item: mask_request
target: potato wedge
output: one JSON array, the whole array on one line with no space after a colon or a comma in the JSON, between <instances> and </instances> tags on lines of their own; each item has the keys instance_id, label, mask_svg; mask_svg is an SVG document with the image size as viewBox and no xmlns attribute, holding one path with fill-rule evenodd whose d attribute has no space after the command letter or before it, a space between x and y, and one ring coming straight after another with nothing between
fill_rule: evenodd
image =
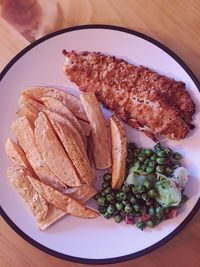
<instances>
[{"instance_id":1,"label":"potato wedge","mask_svg":"<svg viewBox=\"0 0 200 267\"><path fill-rule=\"evenodd\" d=\"M58 122L58 121L55 120L51 122L53 126L55 131L60 139L68 155L77 171L82 182L83 183L87 184L91 184L93 183L95 178L95 174L93 170L90 165L88 158L83 155L69 127Z\"/></svg>"},{"instance_id":2,"label":"potato wedge","mask_svg":"<svg viewBox=\"0 0 200 267\"><path fill-rule=\"evenodd\" d=\"M43 104L36 101L27 96L23 95L21 95L19 99L18 104L19 109L16 113L19 117L25 116L32 122L34 122L37 117L38 113L44 108L44 105Z\"/></svg>"},{"instance_id":3,"label":"potato wedge","mask_svg":"<svg viewBox=\"0 0 200 267\"><path fill-rule=\"evenodd\" d=\"M20 109L21 105L25 105L29 106L29 105L36 109L37 111L38 109L38 112L42 110L44 107L45 106L41 103L31 98L26 95L24 95L22 94L19 99L18 102L18 106Z\"/></svg>"},{"instance_id":4,"label":"potato wedge","mask_svg":"<svg viewBox=\"0 0 200 267\"><path fill-rule=\"evenodd\" d=\"M38 112L39 111L31 106L28 106L24 104L22 104L19 109L16 113L16 114L20 117L26 116L29 120L30 121L33 123L37 117Z\"/></svg>"},{"instance_id":5,"label":"potato wedge","mask_svg":"<svg viewBox=\"0 0 200 267\"><path fill-rule=\"evenodd\" d=\"M92 186L86 185L82 185L82 186L75 188L70 188L64 189L63 193L70 196L74 199L83 203L87 201L97 194L97 190Z\"/></svg>"},{"instance_id":6,"label":"potato wedge","mask_svg":"<svg viewBox=\"0 0 200 267\"><path fill-rule=\"evenodd\" d=\"M42 220L37 222L37 225L40 230L46 230L48 228L57 221L62 218L66 215L67 215L67 213L57 208L50 204L48 204L48 212L46 217Z\"/></svg>"},{"instance_id":7,"label":"potato wedge","mask_svg":"<svg viewBox=\"0 0 200 267\"><path fill-rule=\"evenodd\" d=\"M47 165L56 176L66 184L71 187L79 186L82 184L74 167L68 156L62 146L54 132L51 125L46 116L43 112L40 112L37 119L35 121L35 127L34 131L36 143L39 150L44 160Z\"/></svg>"},{"instance_id":8,"label":"potato wedge","mask_svg":"<svg viewBox=\"0 0 200 267\"><path fill-rule=\"evenodd\" d=\"M91 131L91 127L89 123L89 122L84 121L80 119L78 119L79 123L83 130L85 135L88 136L89 136Z\"/></svg>"},{"instance_id":9,"label":"potato wedge","mask_svg":"<svg viewBox=\"0 0 200 267\"><path fill-rule=\"evenodd\" d=\"M26 88L23 92L23 94L28 96L36 100L41 102L41 98L44 97L52 97L60 100L63 104L67 106L76 117L86 121L88 121L87 117L81 104L80 100L76 97L64 91L56 89L56 88L41 86L35 86L37 87L32 87Z\"/></svg>"},{"instance_id":10,"label":"potato wedge","mask_svg":"<svg viewBox=\"0 0 200 267\"><path fill-rule=\"evenodd\" d=\"M79 201L83 203L87 201L91 198L97 194L97 192L95 188L91 186L83 185L82 186L75 188L74 188L64 189L66 190L62 193L70 196L74 199ZM37 223L38 226L40 230L44 230L51 226L54 223L66 215L67 215L67 213L55 207L51 204L48 204L48 211L47 215L44 219Z\"/></svg>"},{"instance_id":11,"label":"potato wedge","mask_svg":"<svg viewBox=\"0 0 200 267\"><path fill-rule=\"evenodd\" d=\"M127 148L127 140L124 128L122 123L116 115L112 115L110 119L111 138L112 152L112 187L116 189L120 189L124 181L126 168Z\"/></svg>"},{"instance_id":12,"label":"potato wedge","mask_svg":"<svg viewBox=\"0 0 200 267\"><path fill-rule=\"evenodd\" d=\"M93 92L81 92L80 94L80 98L86 113L91 126L91 137L92 145L93 157L96 169L105 169L111 166L111 156L109 148L108 136L108 132L105 119L95 95Z\"/></svg>"},{"instance_id":13,"label":"potato wedge","mask_svg":"<svg viewBox=\"0 0 200 267\"><path fill-rule=\"evenodd\" d=\"M7 169L7 176L20 195L28 205L37 222L41 221L42 220L46 217L48 210L48 206L46 200L41 196L38 193L33 187L27 177L27 174L30 174L27 169L21 166L13 166Z\"/></svg>"},{"instance_id":14,"label":"potato wedge","mask_svg":"<svg viewBox=\"0 0 200 267\"><path fill-rule=\"evenodd\" d=\"M64 118L58 114L54 113L49 110L46 109L42 111L47 115L47 116L53 127L54 121L57 121L65 125L69 128L70 128L71 132L72 132L77 144L81 151L84 156L87 157L87 153L85 147L85 145L82 139L80 134L77 130L71 123L68 119ZM67 135L66 138L68 138Z\"/></svg>"},{"instance_id":15,"label":"potato wedge","mask_svg":"<svg viewBox=\"0 0 200 267\"><path fill-rule=\"evenodd\" d=\"M47 109L51 110L53 112L57 113L62 116L64 117L71 122L71 123L79 132L83 140L84 144L86 144L86 139L85 134L78 120L68 108L59 100L52 97L42 97L41 99Z\"/></svg>"},{"instance_id":16,"label":"potato wedge","mask_svg":"<svg viewBox=\"0 0 200 267\"><path fill-rule=\"evenodd\" d=\"M88 208L81 203L67 195L65 195L49 186L34 178L30 176L27 176L32 185L39 194L49 203L65 212L78 217L87 218L94 218L98 216L100 215L95 211L89 208Z\"/></svg>"},{"instance_id":17,"label":"potato wedge","mask_svg":"<svg viewBox=\"0 0 200 267\"><path fill-rule=\"evenodd\" d=\"M14 165L22 166L28 169L32 173L34 173L32 168L28 161L24 152L21 147L12 140L13 139L8 138L5 144L5 151L7 155Z\"/></svg>"},{"instance_id":18,"label":"potato wedge","mask_svg":"<svg viewBox=\"0 0 200 267\"><path fill-rule=\"evenodd\" d=\"M45 163L43 159L40 154L35 141L35 138L31 123L30 122L26 117L22 117L12 123L11 127L16 136L18 140L20 145L25 153L28 160L34 171L40 180L50 185L55 188L60 189L62 189L67 186L62 181L57 178Z\"/></svg>"}]
</instances>

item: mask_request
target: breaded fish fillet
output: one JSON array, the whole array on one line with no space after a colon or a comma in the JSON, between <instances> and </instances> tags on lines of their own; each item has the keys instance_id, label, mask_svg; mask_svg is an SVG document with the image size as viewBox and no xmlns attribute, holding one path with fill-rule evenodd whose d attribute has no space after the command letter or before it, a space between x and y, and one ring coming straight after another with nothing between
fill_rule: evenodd
<instances>
[{"instance_id":1,"label":"breaded fish fillet","mask_svg":"<svg viewBox=\"0 0 200 267\"><path fill-rule=\"evenodd\" d=\"M168 138L177 140L185 138L189 131L193 126L191 123L193 115L195 111L195 106L188 92L186 91L184 83L176 81L165 76L159 74L154 71L142 66L134 66L123 60L110 56L104 55L98 52L78 52L72 51L68 52L64 50L63 52L66 57L66 62L64 66L64 71L69 79L80 87L81 91L93 91L99 100L108 108L114 111L126 122L133 127L144 132L154 140L158 140L160 135Z\"/></svg>"}]
</instances>

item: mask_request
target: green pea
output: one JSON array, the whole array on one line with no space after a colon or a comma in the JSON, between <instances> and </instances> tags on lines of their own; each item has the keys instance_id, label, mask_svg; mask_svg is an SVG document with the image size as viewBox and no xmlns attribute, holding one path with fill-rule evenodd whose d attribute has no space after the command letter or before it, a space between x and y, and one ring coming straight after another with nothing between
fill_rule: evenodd
<instances>
[{"instance_id":1,"label":"green pea","mask_svg":"<svg viewBox=\"0 0 200 267\"><path fill-rule=\"evenodd\" d=\"M104 205L106 204L106 200L105 196L99 196L97 201L99 205L105 206Z\"/></svg>"},{"instance_id":2,"label":"green pea","mask_svg":"<svg viewBox=\"0 0 200 267\"><path fill-rule=\"evenodd\" d=\"M133 207L136 212L138 212L140 210L140 206L137 204L136 203Z\"/></svg>"},{"instance_id":3,"label":"green pea","mask_svg":"<svg viewBox=\"0 0 200 267\"><path fill-rule=\"evenodd\" d=\"M158 157L156 161L158 164L163 165L165 161L165 159L161 157Z\"/></svg>"},{"instance_id":4,"label":"green pea","mask_svg":"<svg viewBox=\"0 0 200 267\"><path fill-rule=\"evenodd\" d=\"M153 167L147 166L146 171L146 172L150 174L153 173L154 169Z\"/></svg>"},{"instance_id":5,"label":"green pea","mask_svg":"<svg viewBox=\"0 0 200 267\"><path fill-rule=\"evenodd\" d=\"M103 214L104 218L109 219L113 216L109 213L107 212L106 212Z\"/></svg>"},{"instance_id":6,"label":"green pea","mask_svg":"<svg viewBox=\"0 0 200 267\"><path fill-rule=\"evenodd\" d=\"M130 214L131 213L133 212L133 208L131 204L126 204L126 205L124 209L125 212Z\"/></svg>"},{"instance_id":7,"label":"green pea","mask_svg":"<svg viewBox=\"0 0 200 267\"><path fill-rule=\"evenodd\" d=\"M148 210L148 212L150 216L154 216L155 214L155 209L152 207L151 206Z\"/></svg>"},{"instance_id":8,"label":"green pea","mask_svg":"<svg viewBox=\"0 0 200 267\"><path fill-rule=\"evenodd\" d=\"M115 194L113 193L111 193L106 196L107 201L111 202L111 201L115 199Z\"/></svg>"},{"instance_id":9,"label":"green pea","mask_svg":"<svg viewBox=\"0 0 200 267\"><path fill-rule=\"evenodd\" d=\"M111 186L110 186L105 189L104 190L106 194L112 193L112 191L113 191Z\"/></svg>"},{"instance_id":10,"label":"green pea","mask_svg":"<svg viewBox=\"0 0 200 267\"><path fill-rule=\"evenodd\" d=\"M155 198L157 195L158 194L156 190L154 189L150 189L147 194L150 198Z\"/></svg>"},{"instance_id":11,"label":"green pea","mask_svg":"<svg viewBox=\"0 0 200 267\"><path fill-rule=\"evenodd\" d=\"M112 178L112 177L110 173L107 173L103 175L104 182L105 181L106 181L110 182Z\"/></svg>"},{"instance_id":12,"label":"green pea","mask_svg":"<svg viewBox=\"0 0 200 267\"><path fill-rule=\"evenodd\" d=\"M141 163L142 162L145 160L145 155L140 154L138 155L138 159Z\"/></svg>"},{"instance_id":13,"label":"green pea","mask_svg":"<svg viewBox=\"0 0 200 267\"><path fill-rule=\"evenodd\" d=\"M165 157L165 152L161 150L157 150L159 151L156 151L156 154L157 156L163 158L161 157Z\"/></svg>"},{"instance_id":14,"label":"green pea","mask_svg":"<svg viewBox=\"0 0 200 267\"><path fill-rule=\"evenodd\" d=\"M175 154L173 155L176 160L181 160L182 159L182 155L180 153L176 152L177 153L173 153Z\"/></svg>"},{"instance_id":15,"label":"green pea","mask_svg":"<svg viewBox=\"0 0 200 267\"><path fill-rule=\"evenodd\" d=\"M149 226L147 227L153 228L155 225L153 221L154 220L149 220L146 222L146 226Z\"/></svg>"},{"instance_id":16,"label":"green pea","mask_svg":"<svg viewBox=\"0 0 200 267\"><path fill-rule=\"evenodd\" d=\"M150 160L148 164L149 167L155 167L156 163L155 161Z\"/></svg>"},{"instance_id":17,"label":"green pea","mask_svg":"<svg viewBox=\"0 0 200 267\"><path fill-rule=\"evenodd\" d=\"M114 219L116 223L119 223L123 221L123 218L121 214L118 214L114 216Z\"/></svg>"},{"instance_id":18,"label":"green pea","mask_svg":"<svg viewBox=\"0 0 200 267\"><path fill-rule=\"evenodd\" d=\"M138 228L142 230L145 228L145 222L144 222L141 221L137 223L136 226Z\"/></svg>"},{"instance_id":19,"label":"green pea","mask_svg":"<svg viewBox=\"0 0 200 267\"><path fill-rule=\"evenodd\" d=\"M162 149L161 144L159 143L157 143L154 147L155 150L159 150Z\"/></svg>"},{"instance_id":20,"label":"green pea","mask_svg":"<svg viewBox=\"0 0 200 267\"><path fill-rule=\"evenodd\" d=\"M164 167L159 165L156 167L156 171L160 173L163 173L164 171Z\"/></svg>"},{"instance_id":21,"label":"green pea","mask_svg":"<svg viewBox=\"0 0 200 267\"><path fill-rule=\"evenodd\" d=\"M150 158L152 161L156 161L157 157L155 154L150 157Z\"/></svg>"},{"instance_id":22,"label":"green pea","mask_svg":"<svg viewBox=\"0 0 200 267\"><path fill-rule=\"evenodd\" d=\"M132 188L132 192L133 194L137 194L138 192L138 187L137 186L133 186Z\"/></svg>"},{"instance_id":23,"label":"green pea","mask_svg":"<svg viewBox=\"0 0 200 267\"><path fill-rule=\"evenodd\" d=\"M164 151L166 155L170 155L172 152L173 151L169 148L165 148Z\"/></svg>"},{"instance_id":24,"label":"green pea","mask_svg":"<svg viewBox=\"0 0 200 267\"><path fill-rule=\"evenodd\" d=\"M119 194L119 198L122 200L128 199L127 198L127 194L125 192L121 192L120 190Z\"/></svg>"},{"instance_id":25,"label":"green pea","mask_svg":"<svg viewBox=\"0 0 200 267\"><path fill-rule=\"evenodd\" d=\"M138 193L142 193L145 192L145 186L143 185L138 185Z\"/></svg>"},{"instance_id":26,"label":"green pea","mask_svg":"<svg viewBox=\"0 0 200 267\"><path fill-rule=\"evenodd\" d=\"M104 189L110 186L110 182L106 181L102 184L102 188L104 188Z\"/></svg>"},{"instance_id":27,"label":"green pea","mask_svg":"<svg viewBox=\"0 0 200 267\"><path fill-rule=\"evenodd\" d=\"M126 192L130 192L131 189L129 187L125 185L123 185L121 189L121 191Z\"/></svg>"},{"instance_id":28,"label":"green pea","mask_svg":"<svg viewBox=\"0 0 200 267\"><path fill-rule=\"evenodd\" d=\"M148 190L152 188L152 183L148 180L146 179L143 184L144 187Z\"/></svg>"},{"instance_id":29,"label":"green pea","mask_svg":"<svg viewBox=\"0 0 200 267\"><path fill-rule=\"evenodd\" d=\"M165 172L167 175L171 175L173 172L172 168L168 167L165 168Z\"/></svg>"},{"instance_id":30,"label":"green pea","mask_svg":"<svg viewBox=\"0 0 200 267\"><path fill-rule=\"evenodd\" d=\"M146 167L147 167L146 164L142 164L140 168L140 170L145 171Z\"/></svg>"},{"instance_id":31,"label":"green pea","mask_svg":"<svg viewBox=\"0 0 200 267\"><path fill-rule=\"evenodd\" d=\"M111 204L107 207L107 211L109 214L113 214L116 210L115 206Z\"/></svg>"},{"instance_id":32,"label":"green pea","mask_svg":"<svg viewBox=\"0 0 200 267\"><path fill-rule=\"evenodd\" d=\"M98 209L98 211L102 214L104 214L106 212L107 208L108 207L103 206L99 206Z\"/></svg>"},{"instance_id":33,"label":"green pea","mask_svg":"<svg viewBox=\"0 0 200 267\"><path fill-rule=\"evenodd\" d=\"M125 208L124 207L123 203L119 202L118 201L115 205L117 210L121 211Z\"/></svg>"},{"instance_id":34,"label":"green pea","mask_svg":"<svg viewBox=\"0 0 200 267\"><path fill-rule=\"evenodd\" d=\"M151 157L153 153L154 152L150 149L145 149L145 154L147 157Z\"/></svg>"},{"instance_id":35,"label":"green pea","mask_svg":"<svg viewBox=\"0 0 200 267\"><path fill-rule=\"evenodd\" d=\"M156 216L158 219L162 219L164 216L164 211L162 207L157 207L156 210Z\"/></svg>"},{"instance_id":36,"label":"green pea","mask_svg":"<svg viewBox=\"0 0 200 267\"><path fill-rule=\"evenodd\" d=\"M127 200L122 200L123 205L130 204L130 201L126 199Z\"/></svg>"},{"instance_id":37,"label":"green pea","mask_svg":"<svg viewBox=\"0 0 200 267\"><path fill-rule=\"evenodd\" d=\"M137 203L137 200L134 196L130 198L130 203L135 204Z\"/></svg>"}]
</instances>

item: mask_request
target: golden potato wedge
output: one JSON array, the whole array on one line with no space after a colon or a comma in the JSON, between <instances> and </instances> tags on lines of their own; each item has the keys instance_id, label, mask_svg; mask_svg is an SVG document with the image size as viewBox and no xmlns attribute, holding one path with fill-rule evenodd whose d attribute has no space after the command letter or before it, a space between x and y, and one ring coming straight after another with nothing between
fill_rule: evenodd
<instances>
[{"instance_id":1,"label":"golden potato wedge","mask_svg":"<svg viewBox=\"0 0 200 267\"><path fill-rule=\"evenodd\" d=\"M74 167L71 161L62 146L54 132L51 125L46 116L43 112L40 112L37 119L35 121L35 127L34 131L36 143L39 150L45 162L52 172L61 180L68 186L73 187L79 186L82 184Z\"/></svg>"},{"instance_id":2,"label":"golden potato wedge","mask_svg":"<svg viewBox=\"0 0 200 267\"><path fill-rule=\"evenodd\" d=\"M105 119L95 95L93 92L81 92L80 94L80 98L86 113L91 126L91 136L93 155L94 162L97 169L105 169L111 166L111 156L109 147L108 136L108 132Z\"/></svg>"},{"instance_id":3,"label":"golden potato wedge","mask_svg":"<svg viewBox=\"0 0 200 267\"><path fill-rule=\"evenodd\" d=\"M69 120L72 125L78 130L83 140L84 144L86 143L86 139L85 134L78 120L68 108L59 100L55 98L51 97L42 97L41 99L47 109L51 110L53 112L57 113L62 116Z\"/></svg>"},{"instance_id":4,"label":"golden potato wedge","mask_svg":"<svg viewBox=\"0 0 200 267\"><path fill-rule=\"evenodd\" d=\"M37 225L40 230L46 230L48 228L57 221L66 215L67 215L67 213L57 208L50 204L48 204L48 212L45 218L44 219L37 222Z\"/></svg>"},{"instance_id":5,"label":"golden potato wedge","mask_svg":"<svg viewBox=\"0 0 200 267\"><path fill-rule=\"evenodd\" d=\"M97 194L97 192L95 188L91 186L83 185L82 186L74 188L64 189L66 190L62 193L70 196L74 199L79 201L83 203L87 201L91 198ZM40 230L44 230L51 226L54 223L66 215L67 215L67 213L55 207L51 204L48 204L48 211L47 215L44 219L37 223L38 226Z\"/></svg>"},{"instance_id":6,"label":"golden potato wedge","mask_svg":"<svg viewBox=\"0 0 200 267\"><path fill-rule=\"evenodd\" d=\"M40 86L35 86L37 87L32 87L26 88L23 92L23 94L28 96L38 101L41 101L41 98L44 97L52 97L60 100L63 104L67 106L75 116L83 120L88 121L87 117L81 104L80 100L76 97L66 92L65 91L50 87Z\"/></svg>"},{"instance_id":7,"label":"golden potato wedge","mask_svg":"<svg viewBox=\"0 0 200 267\"><path fill-rule=\"evenodd\" d=\"M45 182L53 187L58 189L62 189L66 186L62 180L58 179L49 168L45 163L41 155L40 154L35 141L35 138L32 126L29 120L25 117L22 117L12 123L11 127L17 138L19 142L19 143L26 155L26 157L33 169L36 174L40 180Z\"/></svg>"},{"instance_id":8,"label":"golden potato wedge","mask_svg":"<svg viewBox=\"0 0 200 267\"><path fill-rule=\"evenodd\" d=\"M18 106L20 109L21 105L25 105L29 106L29 105L36 109L37 111L38 109L38 112L42 110L44 107L45 106L41 103L33 99L26 95L24 95L22 94L19 99L18 102Z\"/></svg>"},{"instance_id":9,"label":"golden potato wedge","mask_svg":"<svg viewBox=\"0 0 200 267\"><path fill-rule=\"evenodd\" d=\"M95 211L89 208L88 208L81 203L71 197L67 195L65 195L49 186L34 178L30 176L27 176L32 185L39 194L49 203L65 212L78 217L87 218L94 218L100 215Z\"/></svg>"},{"instance_id":10,"label":"golden potato wedge","mask_svg":"<svg viewBox=\"0 0 200 267\"><path fill-rule=\"evenodd\" d=\"M80 119L78 119L79 123L83 130L85 135L88 136L89 136L91 131L91 127L89 123L89 122L84 121Z\"/></svg>"},{"instance_id":11,"label":"golden potato wedge","mask_svg":"<svg viewBox=\"0 0 200 267\"><path fill-rule=\"evenodd\" d=\"M120 189L124 181L125 175L126 166L127 150L127 140L124 128L122 123L116 115L112 115L110 119L111 138L112 154L112 187L116 189Z\"/></svg>"},{"instance_id":12,"label":"golden potato wedge","mask_svg":"<svg viewBox=\"0 0 200 267\"><path fill-rule=\"evenodd\" d=\"M77 171L78 174L82 182L83 183L87 184L91 184L93 183L95 178L95 174L93 170L90 165L88 158L83 155L74 137L74 136L69 127L66 126L55 120L51 122L54 128L54 129L62 143L68 155Z\"/></svg>"},{"instance_id":13,"label":"golden potato wedge","mask_svg":"<svg viewBox=\"0 0 200 267\"><path fill-rule=\"evenodd\" d=\"M46 109L42 111L47 115L47 116L53 127L54 123L54 121L57 121L65 125L69 128L70 128L71 132L72 132L75 139L82 153L85 157L87 157L87 153L85 147L85 145L82 139L80 134L74 126L73 128L73 126L69 120L63 117L58 114L54 113L49 110ZM67 136L64 138L68 138Z\"/></svg>"},{"instance_id":14,"label":"golden potato wedge","mask_svg":"<svg viewBox=\"0 0 200 267\"><path fill-rule=\"evenodd\" d=\"M24 152L21 147L12 140L13 139L8 138L5 144L5 151L7 155L14 165L22 166L28 169L32 173L34 173L32 168L29 163Z\"/></svg>"},{"instance_id":15,"label":"golden potato wedge","mask_svg":"<svg viewBox=\"0 0 200 267\"><path fill-rule=\"evenodd\" d=\"M20 195L28 205L37 222L41 221L42 220L46 217L48 210L48 206L46 201L33 187L27 177L28 174L30 174L28 170L25 168L21 166L13 166L7 169L7 176Z\"/></svg>"},{"instance_id":16,"label":"golden potato wedge","mask_svg":"<svg viewBox=\"0 0 200 267\"><path fill-rule=\"evenodd\" d=\"M36 101L25 95L21 95L18 102L18 106L19 110L15 113L20 117L25 116L32 122L34 122L37 117L38 113L44 108L44 105L43 104Z\"/></svg>"}]
</instances>

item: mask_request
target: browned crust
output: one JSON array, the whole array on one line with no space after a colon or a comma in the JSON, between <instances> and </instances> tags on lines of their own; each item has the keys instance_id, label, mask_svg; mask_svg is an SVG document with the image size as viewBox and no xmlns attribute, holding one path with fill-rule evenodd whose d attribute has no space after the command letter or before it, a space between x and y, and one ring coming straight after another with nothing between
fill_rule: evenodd
<instances>
[{"instance_id":1,"label":"browned crust","mask_svg":"<svg viewBox=\"0 0 200 267\"><path fill-rule=\"evenodd\" d=\"M195 111L195 106L189 94L185 89L184 83L176 81L165 76L159 74L154 71L142 66L138 67L130 64L123 60L110 56L106 56L100 53L92 52L83 52L77 53L73 51L69 52L65 51L65 55L68 57L69 61L64 70L69 79L77 84L82 91L93 91L99 100L103 102L105 106L119 114L121 118L133 127L138 129L149 135L156 140L160 134L170 139L182 139L186 137L190 129L193 115Z\"/></svg>"}]
</instances>

